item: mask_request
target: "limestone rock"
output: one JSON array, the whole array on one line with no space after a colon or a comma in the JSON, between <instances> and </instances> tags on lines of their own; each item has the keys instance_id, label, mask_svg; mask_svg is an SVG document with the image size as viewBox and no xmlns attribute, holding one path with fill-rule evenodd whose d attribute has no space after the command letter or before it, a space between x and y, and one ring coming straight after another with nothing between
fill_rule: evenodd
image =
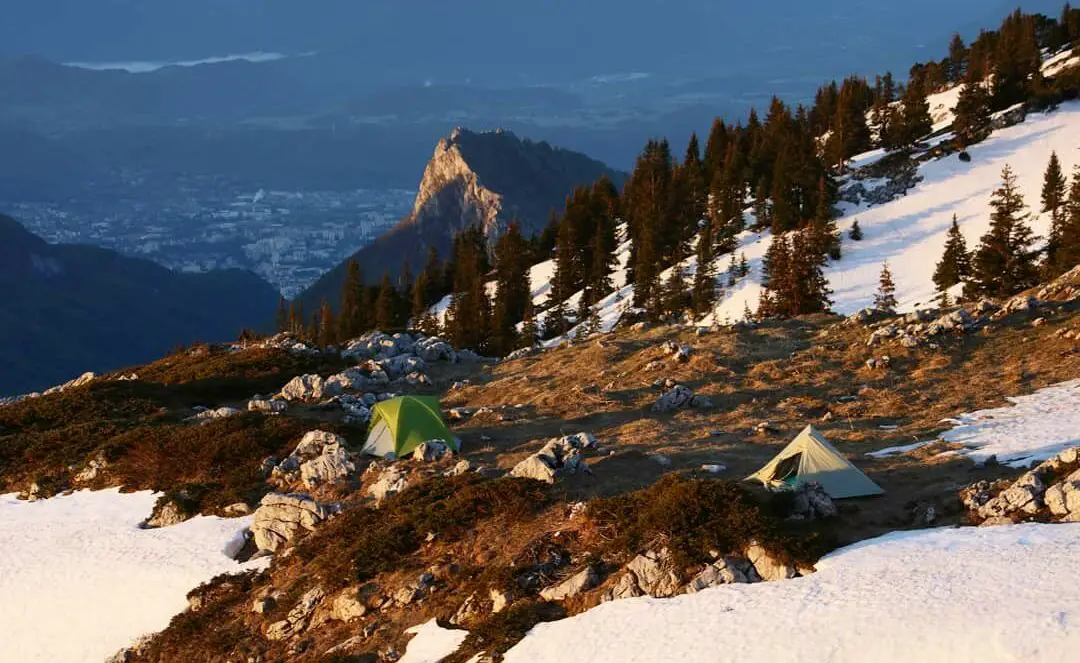
<instances>
[{"instance_id":1,"label":"limestone rock","mask_svg":"<svg viewBox=\"0 0 1080 663\"><path fill-rule=\"evenodd\" d=\"M384 469L379 477L368 489L368 494L373 497L379 502L396 493L404 491L409 485L406 470L400 466L391 464Z\"/></svg>"},{"instance_id":2,"label":"limestone rock","mask_svg":"<svg viewBox=\"0 0 1080 663\"><path fill-rule=\"evenodd\" d=\"M836 505L820 483L816 482L805 482L798 487L794 493L794 504L793 513L799 517L812 520L835 517L838 513Z\"/></svg>"},{"instance_id":3,"label":"limestone rock","mask_svg":"<svg viewBox=\"0 0 1080 663\"><path fill-rule=\"evenodd\" d=\"M284 400L255 398L249 401L247 406L248 412L259 412L267 414L279 414L285 412L288 408L288 402Z\"/></svg>"},{"instance_id":4,"label":"limestone rock","mask_svg":"<svg viewBox=\"0 0 1080 663\"><path fill-rule=\"evenodd\" d=\"M257 548L261 551L275 552L291 542L304 531L312 531L333 514L332 509L319 503L305 495L270 493L261 500L259 508L255 511L252 531Z\"/></svg>"},{"instance_id":5,"label":"limestone rock","mask_svg":"<svg viewBox=\"0 0 1080 663\"><path fill-rule=\"evenodd\" d=\"M596 586L600 580L599 575L594 567L590 565L581 571L554 586L546 588L540 592L540 596L548 601L561 601L575 596Z\"/></svg>"},{"instance_id":6,"label":"limestone rock","mask_svg":"<svg viewBox=\"0 0 1080 663\"><path fill-rule=\"evenodd\" d=\"M442 440L432 440L421 443L415 450L412 455L413 459L419 462L435 462L453 453L450 449Z\"/></svg>"},{"instance_id":7,"label":"limestone rock","mask_svg":"<svg viewBox=\"0 0 1080 663\"><path fill-rule=\"evenodd\" d=\"M591 474L591 470L584 459L583 450L597 448L597 440L592 436L584 433L549 440L541 450L517 464L509 474L513 477L534 479L548 483L554 483L557 476L580 473Z\"/></svg>"},{"instance_id":8,"label":"limestone rock","mask_svg":"<svg viewBox=\"0 0 1080 663\"><path fill-rule=\"evenodd\" d=\"M150 518L146 520L145 525L150 528L159 528L172 526L187 521L191 517L183 507L174 500L169 500L156 505Z\"/></svg>"},{"instance_id":9,"label":"limestone rock","mask_svg":"<svg viewBox=\"0 0 1080 663\"><path fill-rule=\"evenodd\" d=\"M184 421L200 424L198 425L205 425L217 420L228 418L240 414L239 410L229 407L224 407L216 409L203 409L193 416Z\"/></svg>"},{"instance_id":10,"label":"limestone rock","mask_svg":"<svg viewBox=\"0 0 1080 663\"><path fill-rule=\"evenodd\" d=\"M281 394L282 399L289 401L318 401L323 399L325 395L325 382L321 376L309 374L295 377L282 389Z\"/></svg>"},{"instance_id":11,"label":"limestone rock","mask_svg":"<svg viewBox=\"0 0 1080 663\"><path fill-rule=\"evenodd\" d=\"M679 344L672 341L667 341L662 346L663 352L676 361L682 363L689 362L692 353L692 349L689 345Z\"/></svg>"},{"instance_id":12,"label":"limestone rock","mask_svg":"<svg viewBox=\"0 0 1080 663\"><path fill-rule=\"evenodd\" d=\"M512 601L511 595L501 590L495 589L490 589L489 596L492 602L492 613L495 614L501 612L509 606Z\"/></svg>"},{"instance_id":13,"label":"limestone rock","mask_svg":"<svg viewBox=\"0 0 1080 663\"><path fill-rule=\"evenodd\" d=\"M367 608L361 599L358 587L353 587L345 590L340 593L335 597L331 607L330 619L343 622L346 622L363 617L367 612Z\"/></svg>"},{"instance_id":14,"label":"limestone rock","mask_svg":"<svg viewBox=\"0 0 1080 663\"><path fill-rule=\"evenodd\" d=\"M655 598L661 598L673 596L677 593L682 583L671 559L670 553L666 548L659 551L649 551L634 558L627 566L627 571L632 574L637 587L646 594Z\"/></svg>"},{"instance_id":15,"label":"limestone rock","mask_svg":"<svg viewBox=\"0 0 1080 663\"><path fill-rule=\"evenodd\" d=\"M748 560L731 557L725 557L709 565L690 581L685 590L688 593L694 593L709 588L725 584L747 583L758 582L760 578L752 564Z\"/></svg>"},{"instance_id":16,"label":"limestone rock","mask_svg":"<svg viewBox=\"0 0 1080 663\"><path fill-rule=\"evenodd\" d=\"M651 411L655 413L666 413L675 411L686 407L703 408L711 407L711 403L707 397L700 396L696 396L693 391L686 387L681 385L676 385L672 389L661 396L651 407Z\"/></svg>"},{"instance_id":17,"label":"limestone rock","mask_svg":"<svg viewBox=\"0 0 1080 663\"><path fill-rule=\"evenodd\" d=\"M303 632L310 620L315 608L325 599L325 592L319 587L315 587L304 594L298 602L290 611L285 619L274 623L269 626L266 633L266 637L271 640L277 641L293 637Z\"/></svg>"},{"instance_id":18,"label":"limestone rock","mask_svg":"<svg viewBox=\"0 0 1080 663\"><path fill-rule=\"evenodd\" d=\"M756 542L752 542L745 550L745 558L750 562L758 574L765 581L786 580L797 576L797 571L795 567L781 562Z\"/></svg>"}]
</instances>

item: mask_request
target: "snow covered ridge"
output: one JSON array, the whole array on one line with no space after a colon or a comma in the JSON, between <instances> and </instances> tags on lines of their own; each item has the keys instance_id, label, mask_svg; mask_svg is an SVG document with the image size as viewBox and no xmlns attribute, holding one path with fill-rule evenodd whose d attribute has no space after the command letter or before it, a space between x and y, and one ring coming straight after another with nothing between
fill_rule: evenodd
<instances>
[{"instance_id":1,"label":"snow covered ridge","mask_svg":"<svg viewBox=\"0 0 1080 663\"><path fill-rule=\"evenodd\" d=\"M240 565L228 557L239 534L252 523L250 518L228 519L201 516L183 524L161 529L141 529L140 524L153 507L157 496L149 492L121 494L117 489L97 492L80 492L31 503L18 500L14 495L0 495L0 641L0 660L22 663L99 663L144 634L164 629L172 617L187 608L186 594L200 584L222 573L234 573L266 565L265 561ZM72 598L76 598L80 608L73 609Z\"/></svg>"},{"instance_id":2,"label":"snow covered ridge","mask_svg":"<svg viewBox=\"0 0 1080 663\"><path fill-rule=\"evenodd\" d=\"M892 534L842 549L820 560L814 575L784 582L755 585L731 585L663 601L644 598L609 603L572 618L536 626L525 639L504 656L507 663L584 663L678 661L685 663L768 661L772 663L813 661L899 663L938 661L981 663L1071 660L1080 641L1080 587L1074 576L1076 551L1080 546L1080 525L1020 525L1011 527L947 529ZM1032 557L1039 559L1038 572L1030 573Z\"/></svg>"},{"instance_id":3,"label":"snow covered ridge","mask_svg":"<svg viewBox=\"0 0 1080 663\"><path fill-rule=\"evenodd\" d=\"M75 388L87 385L100 377L92 372L88 372L63 384L52 387L41 392L35 392L17 396L0 398L0 406L10 405L16 403L29 399L36 398L66 391ZM136 374L118 376L112 379L124 381L137 380Z\"/></svg>"}]
</instances>

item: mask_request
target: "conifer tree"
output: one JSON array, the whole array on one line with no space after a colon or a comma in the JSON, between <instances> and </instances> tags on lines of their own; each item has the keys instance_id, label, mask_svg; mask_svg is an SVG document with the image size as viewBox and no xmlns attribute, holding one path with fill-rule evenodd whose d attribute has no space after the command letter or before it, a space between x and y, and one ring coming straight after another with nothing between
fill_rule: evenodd
<instances>
[{"instance_id":1,"label":"conifer tree","mask_svg":"<svg viewBox=\"0 0 1080 663\"><path fill-rule=\"evenodd\" d=\"M1044 266L1044 271L1048 276L1053 275L1058 264L1057 255L1061 242L1061 236L1067 213L1066 205L1067 201L1066 181L1061 168L1056 152L1052 152L1044 177L1041 200L1043 205L1041 211L1050 215L1051 223L1051 228L1046 249L1046 256Z\"/></svg>"},{"instance_id":2,"label":"conifer tree","mask_svg":"<svg viewBox=\"0 0 1080 663\"><path fill-rule=\"evenodd\" d=\"M482 243L476 242L474 237L460 235L455 243L453 261L455 268L453 293L445 324L447 333L456 347L467 348L481 352L487 349L491 320L490 304L485 281L487 256Z\"/></svg>"},{"instance_id":3,"label":"conifer tree","mask_svg":"<svg viewBox=\"0 0 1080 663\"><path fill-rule=\"evenodd\" d=\"M357 337L366 330L367 326L366 318L368 311L363 305L365 287L362 271L359 264L354 260L350 260L347 267L347 273L341 296L338 321L338 336L340 340L347 341Z\"/></svg>"},{"instance_id":4,"label":"conifer tree","mask_svg":"<svg viewBox=\"0 0 1080 663\"><path fill-rule=\"evenodd\" d=\"M989 135L991 129L990 120L991 111L990 106L990 98L983 82L977 75L973 69L969 69L967 77L960 91L957 103L954 112L954 121L953 128L958 146L962 149L982 141Z\"/></svg>"},{"instance_id":5,"label":"conifer tree","mask_svg":"<svg viewBox=\"0 0 1080 663\"><path fill-rule=\"evenodd\" d=\"M913 146L923 137L931 132L933 124L930 114L930 109L925 89L925 81L920 77L913 76L908 82L902 100L902 106L900 124L900 133L901 145L907 147Z\"/></svg>"},{"instance_id":6,"label":"conifer tree","mask_svg":"<svg viewBox=\"0 0 1080 663\"><path fill-rule=\"evenodd\" d=\"M1077 166L1073 174L1069 192L1069 196L1058 237L1054 259L1049 276L1055 277L1071 269L1080 263L1080 166Z\"/></svg>"},{"instance_id":7,"label":"conifer tree","mask_svg":"<svg viewBox=\"0 0 1080 663\"><path fill-rule=\"evenodd\" d=\"M728 287L734 287L741 273L740 265L737 263L735 254L732 252L727 270L728 276Z\"/></svg>"},{"instance_id":8,"label":"conifer tree","mask_svg":"<svg viewBox=\"0 0 1080 663\"><path fill-rule=\"evenodd\" d=\"M1028 215L1023 198L1017 186L1016 177L1007 165L1002 171L1002 185L994 193L990 204L992 208L990 230L983 236L972 260L973 282L977 294L996 297L1007 297L1033 286L1037 281L1036 252L1031 249L1035 238L1027 222Z\"/></svg>"},{"instance_id":9,"label":"conifer tree","mask_svg":"<svg viewBox=\"0 0 1080 663\"><path fill-rule=\"evenodd\" d=\"M871 124L877 135L877 145L886 150L890 150L894 147L892 139L895 131L895 110L893 104L896 100L896 88L891 71L879 78L876 85L875 101L871 113Z\"/></svg>"},{"instance_id":10,"label":"conifer tree","mask_svg":"<svg viewBox=\"0 0 1080 663\"><path fill-rule=\"evenodd\" d=\"M377 329L388 332L396 327L396 292L393 286L389 272L383 274L375 304L375 318L374 322Z\"/></svg>"},{"instance_id":11,"label":"conifer tree","mask_svg":"<svg viewBox=\"0 0 1080 663\"><path fill-rule=\"evenodd\" d=\"M729 144L728 130L722 118L715 118L708 137L703 158L703 166L705 181L711 182L717 173L722 171Z\"/></svg>"},{"instance_id":12,"label":"conifer tree","mask_svg":"<svg viewBox=\"0 0 1080 663\"><path fill-rule=\"evenodd\" d=\"M787 315L787 306L792 288L791 279L791 247L786 234L774 237L764 257L762 272L762 284L764 288L757 314L759 318L767 318Z\"/></svg>"},{"instance_id":13,"label":"conifer tree","mask_svg":"<svg viewBox=\"0 0 1080 663\"><path fill-rule=\"evenodd\" d=\"M529 245L522 235L519 223L513 222L496 244L495 253L495 271L496 291L492 325L492 350L498 355L507 354L518 347L516 324L523 319L527 305L531 298L531 286L529 276Z\"/></svg>"},{"instance_id":14,"label":"conifer tree","mask_svg":"<svg viewBox=\"0 0 1080 663\"><path fill-rule=\"evenodd\" d=\"M662 309L664 313L670 316L678 316L686 310L689 303L684 270L680 264L676 264L671 270L667 280L664 285Z\"/></svg>"},{"instance_id":15,"label":"conifer tree","mask_svg":"<svg viewBox=\"0 0 1080 663\"><path fill-rule=\"evenodd\" d=\"M530 298L527 302L523 319L521 333L519 341L520 347L525 348L532 348L537 344L540 334L535 315L534 306Z\"/></svg>"},{"instance_id":16,"label":"conifer tree","mask_svg":"<svg viewBox=\"0 0 1080 663\"><path fill-rule=\"evenodd\" d=\"M954 33L949 47L948 66L948 78L950 82L957 84L963 81L966 73L968 54L968 50L962 38L958 33Z\"/></svg>"},{"instance_id":17,"label":"conifer tree","mask_svg":"<svg viewBox=\"0 0 1080 663\"><path fill-rule=\"evenodd\" d=\"M933 277L933 281L944 302L944 298L948 290L970 278L971 274L971 260L964 237L959 228L956 215L954 214L951 227L948 232L943 256L937 264Z\"/></svg>"},{"instance_id":18,"label":"conifer tree","mask_svg":"<svg viewBox=\"0 0 1080 663\"><path fill-rule=\"evenodd\" d=\"M823 176L819 182L818 197L818 204L810 228L810 240L817 251L823 255L827 255L834 260L839 260L841 256L841 239L834 220L831 203L831 197L826 180Z\"/></svg>"},{"instance_id":19,"label":"conifer tree","mask_svg":"<svg viewBox=\"0 0 1080 663\"><path fill-rule=\"evenodd\" d=\"M295 299L290 305L290 311L289 315L290 321L290 331L295 335L299 337L303 337L305 333L305 320L303 302Z\"/></svg>"},{"instance_id":20,"label":"conifer tree","mask_svg":"<svg viewBox=\"0 0 1080 663\"><path fill-rule=\"evenodd\" d=\"M874 308L879 311L889 314L893 314L896 312L897 302L895 295L895 285L887 260L882 266L882 268L879 279L879 287L874 299Z\"/></svg>"},{"instance_id":21,"label":"conifer tree","mask_svg":"<svg viewBox=\"0 0 1080 663\"><path fill-rule=\"evenodd\" d=\"M318 331L318 344L323 347L334 345L337 341L337 326L334 317L333 311L328 301L323 299L321 304Z\"/></svg>"},{"instance_id":22,"label":"conifer tree","mask_svg":"<svg viewBox=\"0 0 1080 663\"><path fill-rule=\"evenodd\" d=\"M849 237L854 241L861 241L863 238L863 233L860 227L857 218L853 223L849 231Z\"/></svg>"},{"instance_id":23,"label":"conifer tree","mask_svg":"<svg viewBox=\"0 0 1080 663\"><path fill-rule=\"evenodd\" d=\"M276 318L276 332L281 333L287 331L289 322L287 302L284 296L280 296Z\"/></svg>"},{"instance_id":24,"label":"conifer tree","mask_svg":"<svg viewBox=\"0 0 1080 663\"><path fill-rule=\"evenodd\" d=\"M827 311L831 305L830 290L822 269L824 258L813 241L804 232L796 232L793 236L790 258L790 267L791 273L788 278L791 291L789 295L788 315L803 315Z\"/></svg>"},{"instance_id":25,"label":"conifer tree","mask_svg":"<svg viewBox=\"0 0 1080 663\"><path fill-rule=\"evenodd\" d=\"M320 320L318 312L313 312L309 323L307 327L303 332L303 337L306 342L311 343L318 343L319 331L319 324Z\"/></svg>"},{"instance_id":26,"label":"conifer tree","mask_svg":"<svg viewBox=\"0 0 1080 663\"><path fill-rule=\"evenodd\" d=\"M741 253L739 265L738 269L738 273L740 277L747 277L750 272L750 267L749 262L746 256L745 252Z\"/></svg>"},{"instance_id":27,"label":"conifer tree","mask_svg":"<svg viewBox=\"0 0 1080 663\"><path fill-rule=\"evenodd\" d=\"M696 269L693 281L691 299L691 308L696 318L703 316L712 308L715 301L716 290L715 285L714 256L713 252L714 246L712 224L706 221L699 235L696 248Z\"/></svg>"}]
</instances>

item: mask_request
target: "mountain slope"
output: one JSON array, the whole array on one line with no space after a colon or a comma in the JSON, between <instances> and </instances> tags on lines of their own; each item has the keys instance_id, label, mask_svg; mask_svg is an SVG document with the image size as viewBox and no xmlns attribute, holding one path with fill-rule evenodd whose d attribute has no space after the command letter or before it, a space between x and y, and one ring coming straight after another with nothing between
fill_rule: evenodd
<instances>
[{"instance_id":1,"label":"mountain slope","mask_svg":"<svg viewBox=\"0 0 1080 663\"><path fill-rule=\"evenodd\" d=\"M526 237L539 232L547 222L550 211L562 207L568 194L577 186L590 184L605 174L619 184L624 176L582 154L519 138L511 132L501 131L479 133L457 128L450 136L440 141L424 172L412 213L386 234L351 257L359 262L367 279L376 282L384 272L399 273L406 259L415 270L424 264L429 247L435 247L443 258L448 257L454 234L470 226L480 226L492 244L514 218L519 221ZM299 297L311 311L323 298L337 304L347 267L347 259Z\"/></svg>"},{"instance_id":2,"label":"mountain slope","mask_svg":"<svg viewBox=\"0 0 1080 663\"><path fill-rule=\"evenodd\" d=\"M128 258L108 250L79 245L52 245L27 231L15 220L0 214L0 291L5 292L5 324L0 326L0 395L43 388L64 381L83 371L106 371L149 360L169 351L177 345L234 338L242 327L256 327L274 307L278 293L268 284L250 272L233 270L194 274L175 273L148 261Z\"/></svg>"}]
</instances>

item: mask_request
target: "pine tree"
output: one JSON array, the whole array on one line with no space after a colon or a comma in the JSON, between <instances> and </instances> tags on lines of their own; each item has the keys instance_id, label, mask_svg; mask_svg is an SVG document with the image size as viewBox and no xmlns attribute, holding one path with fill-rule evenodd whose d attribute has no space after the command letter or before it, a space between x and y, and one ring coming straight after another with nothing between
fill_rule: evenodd
<instances>
[{"instance_id":1,"label":"pine tree","mask_svg":"<svg viewBox=\"0 0 1080 663\"><path fill-rule=\"evenodd\" d=\"M323 298L320 309L318 332L318 344L323 347L327 347L333 345L337 342L337 326L334 317L333 311L328 301Z\"/></svg>"},{"instance_id":2,"label":"pine tree","mask_svg":"<svg viewBox=\"0 0 1080 663\"><path fill-rule=\"evenodd\" d=\"M340 340L347 341L357 337L367 329L367 309L363 305L365 287L360 266L355 260L350 260L347 267L347 273L341 296L338 321L338 336Z\"/></svg>"},{"instance_id":3,"label":"pine tree","mask_svg":"<svg viewBox=\"0 0 1080 663\"><path fill-rule=\"evenodd\" d=\"M375 303L375 317L374 322L377 329L388 332L396 327L396 317L395 313L396 305L396 292L393 286L389 273L388 272L383 275L380 285L378 296Z\"/></svg>"},{"instance_id":4,"label":"pine tree","mask_svg":"<svg viewBox=\"0 0 1080 663\"><path fill-rule=\"evenodd\" d=\"M289 322L287 302L284 296L280 296L276 318L276 332L281 333L287 331Z\"/></svg>"},{"instance_id":5,"label":"pine tree","mask_svg":"<svg viewBox=\"0 0 1080 663\"><path fill-rule=\"evenodd\" d=\"M886 150L892 150L895 146L892 139L895 131L896 115L893 104L896 100L896 88L891 71L879 78L876 85L875 100L872 110L871 121L872 126L877 136L877 145Z\"/></svg>"},{"instance_id":6,"label":"pine tree","mask_svg":"<svg viewBox=\"0 0 1080 663\"><path fill-rule=\"evenodd\" d=\"M983 237L972 261L973 281L976 292L984 296L1003 297L1014 295L1036 284L1038 272L1035 257L1037 253L1030 248L1036 239L1027 223L1028 215L1024 201L1011 168L1007 166L1002 171L1002 185L994 193L990 204L992 208L990 229Z\"/></svg>"},{"instance_id":7,"label":"pine tree","mask_svg":"<svg viewBox=\"0 0 1080 663\"><path fill-rule=\"evenodd\" d=\"M519 340L520 347L527 348L535 347L538 341L540 333L535 316L534 306L530 298L526 305L525 311L522 324L521 334Z\"/></svg>"},{"instance_id":8,"label":"pine tree","mask_svg":"<svg viewBox=\"0 0 1080 663\"><path fill-rule=\"evenodd\" d=\"M908 147L913 146L923 137L931 132L933 124L925 88L925 81L920 77L913 76L908 82L902 100L902 106L900 124L900 137L902 146Z\"/></svg>"},{"instance_id":9,"label":"pine tree","mask_svg":"<svg viewBox=\"0 0 1080 663\"><path fill-rule=\"evenodd\" d=\"M1051 223L1051 228L1046 249L1046 258L1044 264L1044 271L1047 276L1055 275L1056 268L1058 264L1057 255L1061 242L1061 236L1067 213L1066 205L1067 201L1066 181L1061 168L1056 152L1052 152L1044 177L1044 182L1042 190L1042 207L1041 211L1050 215Z\"/></svg>"},{"instance_id":10,"label":"pine tree","mask_svg":"<svg viewBox=\"0 0 1080 663\"><path fill-rule=\"evenodd\" d=\"M1076 166L1072 177L1066 209L1058 236L1055 254L1050 276L1055 277L1071 269L1080 263L1080 166Z\"/></svg>"},{"instance_id":11,"label":"pine tree","mask_svg":"<svg viewBox=\"0 0 1080 663\"><path fill-rule=\"evenodd\" d=\"M933 279L939 293L944 298L948 290L970 278L971 274L971 258L968 251L965 239L959 228L956 215L954 214L951 227L948 232L943 256L936 266Z\"/></svg>"},{"instance_id":12,"label":"pine tree","mask_svg":"<svg viewBox=\"0 0 1080 663\"><path fill-rule=\"evenodd\" d=\"M950 82L957 84L963 81L967 71L968 50L962 38L958 33L954 33L949 47L948 66L948 78Z\"/></svg>"},{"instance_id":13,"label":"pine tree","mask_svg":"<svg viewBox=\"0 0 1080 663\"><path fill-rule=\"evenodd\" d=\"M991 111L990 106L990 98L982 80L978 78L974 70L969 69L967 77L960 91L957 103L954 112L954 120L953 129L958 146L962 149L982 141L990 134L991 127L990 120Z\"/></svg>"},{"instance_id":14,"label":"pine tree","mask_svg":"<svg viewBox=\"0 0 1080 663\"><path fill-rule=\"evenodd\" d=\"M678 316L686 310L689 304L684 270L680 264L676 264L671 270L668 278L664 285L662 309L664 313L670 316Z\"/></svg>"},{"instance_id":15,"label":"pine tree","mask_svg":"<svg viewBox=\"0 0 1080 663\"><path fill-rule=\"evenodd\" d=\"M811 225L811 235L810 240L817 251L823 255L827 255L834 260L839 260L841 256L841 239L832 214L831 197L826 180L823 176L819 182L818 203Z\"/></svg>"},{"instance_id":16,"label":"pine tree","mask_svg":"<svg viewBox=\"0 0 1080 663\"><path fill-rule=\"evenodd\" d=\"M696 269L693 280L691 300L691 308L696 318L702 317L712 308L716 298L716 286L714 259L713 251L714 247L712 224L706 221L699 235L696 248Z\"/></svg>"},{"instance_id":17,"label":"pine tree","mask_svg":"<svg viewBox=\"0 0 1080 663\"><path fill-rule=\"evenodd\" d=\"M791 295L791 247L786 234L774 237L764 257L762 272L762 284L764 289L757 313L759 318L767 318L788 315L787 311Z\"/></svg>"},{"instance_id":18,"label":"pine tree","mask_svg":"<svg viewBox=\"0 0 1080 663\"><path fill-rule=\"evenodd\" d=\"M853 223L849 231L849 237L854 241L861 241L863 238L863 233L860 227L857 218Z\"/></svg>"},{"instance_id":19,"label":"pine tree","mask_svg":"<svg viewBox=\"0 0 1080 663\"><path fill-rule=\"evenodd\" d=\"M498 355L507 354L518 347L517 330L516 325L524 316L528 303L531 299L531 286L529 276L529 245L521 233L519 223L511 223L506 233L499 239L495 249L495 269L496 291L492 325L492 350Z\"/></svg>"},{"instance_id":20,"label":"pine tree","mask_svg":"<svg viewBox=\"0 0 1080 663\"><path fill-rule=\"evenodd\" d=\"M895 295L895 284L887 261L883 264L879 279L879 287L874 299L874 308L879 311L889 314L895 314L897 306L897 301Z\"/></svg>"},{"instance_id":21,"label":"pine tree","mask_svg":"<svg viewBox=\"0 0 1080 663\"><path fill-rule=\"evenodd\" d=\"M793 233L789 268L791 273L788 278L790 290L788 308L788 315L803 315L828 311L831 304L830 290L822 269L825 259L815 244L804 232Z\"/></svg>"},{"instance_id":22,"label":"pine tree","mask_svg":"<svg viewBox=\"0 0 1080 663\"><path fill-rule=\"evenodd\" d=\"M728 279L727 283L729 288L735 286L740 275L740 267L736 260L736 256L732 252L727 271L728 275Z\"/></svg>"},{"instance_id":23,"label":"pine tree","mask_svg":"<svg viewBox=\"0 0 1080 663\"><path fill-rule=\"evenodd\" d=\"M740 277L747 277L750 272L750 265L745 253L741 253L740 260L738 269L738 273Z\"/></svg>"}]
</instances>

